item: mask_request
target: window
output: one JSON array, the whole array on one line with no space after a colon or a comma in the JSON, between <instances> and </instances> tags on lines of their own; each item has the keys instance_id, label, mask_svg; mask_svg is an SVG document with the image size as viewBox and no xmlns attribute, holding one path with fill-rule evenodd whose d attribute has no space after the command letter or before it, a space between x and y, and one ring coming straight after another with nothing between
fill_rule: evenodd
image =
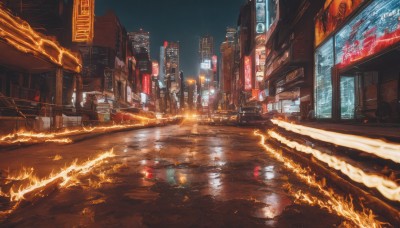
<instances>
[{"instance_id":1,"label":"window","mask_svg":"<svg viewBox=\"0 0 400 228\"><path fill-rule=\"evenodd\" d=\"M334 64L333 42L332 38L323 45L316 50L315 57L316 62L315 67L315 83L314 81L315 89L315 112L316 118L332 118L332 76L331 69Z\"/></svg>"},{"instance_id":2,"label":"window","mask_svg":"<svg viewBox=\"0 0 400 228\"><path fill-rule=\"evenodd\" d=\"M354 77L348 76L342 76L340 79L340 92L341 112L341 119L354 119L355 115L355 81Z\"/></svg>"}]
</instances>

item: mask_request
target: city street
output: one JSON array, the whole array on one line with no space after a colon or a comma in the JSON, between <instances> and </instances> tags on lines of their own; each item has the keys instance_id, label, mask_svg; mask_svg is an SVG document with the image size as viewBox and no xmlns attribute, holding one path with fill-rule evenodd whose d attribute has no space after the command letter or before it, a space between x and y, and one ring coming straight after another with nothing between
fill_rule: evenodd
<instances>
[{"instance_id":1,"label":"city street","mask_svg":"<svg viewBox=\"0 0 400 228\"><path fill-rule=\"evenodd\" d=\"M342 225L345 220L318 207L295 204L287 189L288 183L297 189L313 190L288 172L283 165L269 156L258 143L260 139L253 135L253 129L244 128L198 125L192 121L181 124L158 128L144 129L106 135L69 145L44 144L0 153L2 179L2 189L9 185L4 178L12 173L16 173L24 167L28 170L33 167L35 175L44 178L77 160L79 164L113 148L115 155L89 172L76 177L67 187L63 187L55 180L44 187L26 195L19 204L9 203L7 197L0 197L0 204L4 212L16 205L8 214L3 216L5 226L35 227L52 226L128 226L133 227L150 226L262 226L285 227L289 226L312 227L329 227Z\"/></svg>"}]
</instances>

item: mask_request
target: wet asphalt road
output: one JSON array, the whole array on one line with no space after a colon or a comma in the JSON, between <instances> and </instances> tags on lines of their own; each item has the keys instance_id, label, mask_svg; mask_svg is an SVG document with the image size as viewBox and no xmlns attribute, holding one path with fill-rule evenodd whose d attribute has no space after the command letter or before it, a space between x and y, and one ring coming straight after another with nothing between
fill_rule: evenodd
<instances>
[{"instance_id":1,"label":"wet asphalt road","mask_svg":"<svg viewBox=\"0 0 400 228\"><path fill-rule=\"evenodd\" d=\"M301 189L308 189L278 162L271 158L258 143L259 138L253 135L253 129L222 126L207 126L189 122L179 125L144 129L110 134L68 145L46 144L0 153L0 170L10 172L26 167L33 167L39 177L48 176L52 170L58 170L74 160L84 161L112 148L117 156L108 160L108 162L85 176L81 176L75 185L68 188L61 188L50 186L43 192L25 200L0 226L35 227L226 227L336 227L343 223L342 219L317 207L295 204L285 187L288 183ZM8 203L0 197L0 207L4 210ZM53 160L58 155L59 159Z\"/></svg>"}]
</instances>

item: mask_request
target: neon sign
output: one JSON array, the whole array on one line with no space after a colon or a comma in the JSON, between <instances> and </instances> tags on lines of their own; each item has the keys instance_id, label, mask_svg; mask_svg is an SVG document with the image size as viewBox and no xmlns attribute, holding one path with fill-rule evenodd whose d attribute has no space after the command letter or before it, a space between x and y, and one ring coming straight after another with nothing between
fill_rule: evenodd
<instances>
[{"instance_id":1,"label":"neon sign","mask_svg":"<svg viewBox=\"0 0 400 228\"><path fill-rule=\"evenodd\" d=\"M245 56L244 59L244 67L245 85L245 90L251 90L252 88L252 77L251 68L252 70L251 57L249 56Z\"/></svg>"},{"instance_id":2,"label":"neon sign","mask_svg":"<svg viewBox=\"0 0 400 228\"><path fill-rule=\"evenodd\" d=\"M0 4L0 38L6 41L10 45L22 52L32 54L36 56L40 55L49 61L68 70L78 73L81 71L82 66L82 62L79 55L63 47L57 42L50 39L32 29L29 24L25 21L8 13Z\"/></svg>"},{"instance_id":3,"label":"neon sign","mask_svg":"<svg viewBox=\"0 0 400 228\"><path fill-rule=\"evenodd\" d=\"M89 43L93 41L94 27L94 0L74 0L73 12L72 25L72 41L75 42L89 42Z\"/></svg>"}]
</instances>

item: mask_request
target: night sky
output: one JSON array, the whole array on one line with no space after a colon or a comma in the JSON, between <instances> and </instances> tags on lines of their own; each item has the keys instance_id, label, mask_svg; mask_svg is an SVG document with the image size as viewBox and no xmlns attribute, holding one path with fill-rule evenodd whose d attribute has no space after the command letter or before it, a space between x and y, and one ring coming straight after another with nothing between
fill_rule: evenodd
<instances>
[{"instance_id":1,"label":"night sky","mask_svg":"<svg viewBox=\"0 0 400 228\"><path fill-rule=\"evenodd\" d=\"M236 27L236 24L240 9L245 0L96 0L96 15L102 15L109 9L113 10L117 15L122 23L128 31L135 31L141 28L146 31L150 31L151 41L151 58L159 60L159 47L162 46L164 40L171 41L180 41L181 48L180 52L181 62L180 67L185 76L193 76L197 74L198 44L200 36L208 34L214 36L214 43L215 51L219 56L219 46L224 40L227 25Z\"/></svg>"}]
</instances>

